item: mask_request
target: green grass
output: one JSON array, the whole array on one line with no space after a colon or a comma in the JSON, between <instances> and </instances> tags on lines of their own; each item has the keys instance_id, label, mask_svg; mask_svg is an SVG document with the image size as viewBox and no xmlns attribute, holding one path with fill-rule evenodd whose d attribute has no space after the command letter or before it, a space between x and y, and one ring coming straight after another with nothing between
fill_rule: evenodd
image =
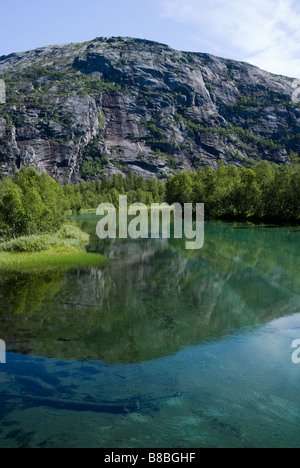
<instances>
[{"instance_id":1,"label":"green grass","mask_svg":"<svg viewBox=\"0 0 300 468\"><path fill-rule=\"evenodd\" d=\"M8 241L0 243L0 252L36 252L48 250L52 248L64 248L67 250L71 248L83 249L89 243L89 235L81 231L78 227L67 224L62 227L56 234L49 234L26 236L8 240Z\"/></svg>"},{"instance_id":2,"label":"green grass","mask_svg":"<svg viewBox=\"0 0 300 468\"><path fill-rule=\"evenodd\" d=\"M51 270L67 271L74 268L82 269L90 267L101 267L107 263L107 259L101 255L89 253L85 252L85 247L89 242L89 235L73 225L65 225L54 235L49 234L24 237L19 238L0 243L0 272L10 271L17 272L43 272Z\"/></svg>"},{"instance_id":3,"label":"green grass","mask_svg":"<svg viewBox=\"0 0 300 468\"><path fill-rule=\"evenodd\" d=\"M14 252L0 252L0 272L43 272L53 270L67 271L71 269L83 269L93 267L98 268L104 266L108 261L106 258L99 254L94 254L79 250L75 248L71 248L67 251L63 248L54 248L41 252L24 252L20 253Z\"/></svg>"},{"instance_id":4,"label":"green grass","mask_svg":"<svg viewBox=\"0 0 300 468\"><path fill-rule=\"evenodd\" d=\"M80 211L80 215L91 214L96 215L96 211L98 210L94 209L81 209Z\"/></svg>"}]
</instances>

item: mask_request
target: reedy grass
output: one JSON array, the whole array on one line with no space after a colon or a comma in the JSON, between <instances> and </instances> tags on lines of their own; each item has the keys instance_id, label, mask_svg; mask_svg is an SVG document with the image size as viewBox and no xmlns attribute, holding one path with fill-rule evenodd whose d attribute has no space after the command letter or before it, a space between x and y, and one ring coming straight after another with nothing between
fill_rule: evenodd
<instances>
[{"instance_id":1,"label":"reedy grass","mask_svg":"<svg viewBox=\"0 0 300 468\"><path fill-rule=\"evenodd\" d=\"M107 259L101 255L86 252L85 247L89 241L89 235L73 225L64 225L57 233L23 237L13 239L0 243L0 272L38 272L54 270L66 271L77 268L82 269L92 267L100 267L107 263Z\"/></svg>"},{"instance_id":2,"label":"reedy grass","mask_svg":"<svg viewBox=\"0 0 300 468\"><path fill-rule=\"evenodd\" d=\"M0 252L35 252L47 250L54 248L63 247L67 249L71 247L82 249L89 243L89 235L81 231L78 227L68 224L63 226L56 234L49 234L25 236L3 242L0 243Z\"/></svg>"},{"instance_id":3,"label":"reedy grass","mask_svg":"<svg viewBox=\"0 0 300 468\"><path fill-rule=\"evenodd\" d=\"M82 269L94 267L97 268L104 266L108 261L105 257L99 254L88 253L83 250L71 247L67 250L62 247L58 248L54 248L40 252L0 252L0 272L37 272L53 270L67 271L71 269Z\"/></svg>"}]
</instances>

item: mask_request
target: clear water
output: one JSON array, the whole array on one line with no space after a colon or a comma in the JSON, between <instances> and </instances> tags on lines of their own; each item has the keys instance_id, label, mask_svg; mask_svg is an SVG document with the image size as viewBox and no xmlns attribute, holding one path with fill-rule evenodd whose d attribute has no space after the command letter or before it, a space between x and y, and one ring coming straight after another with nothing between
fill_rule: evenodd
<instances>
[{"instance_id":1,"label":"clear water","mask_svg":"<svg viewBox=\"0 0 300 468\"><path fill-rule=\"evenodd\" d=\"M90 250L103 253L111 258L111 264L103 269L34 275L7 274L0 278L0 338L8 344L7 365L0 365L0 447L97 447L114 448L295 447L300 447L300 366L292 363L292 342L300 337L300 229L261 227L220 223L206 223L205 247L199 252L186 251L182 241L100 241L94 235L96 223L95 217L78 218L81 227L92 234Z\"/></svg>"}]
</instances>

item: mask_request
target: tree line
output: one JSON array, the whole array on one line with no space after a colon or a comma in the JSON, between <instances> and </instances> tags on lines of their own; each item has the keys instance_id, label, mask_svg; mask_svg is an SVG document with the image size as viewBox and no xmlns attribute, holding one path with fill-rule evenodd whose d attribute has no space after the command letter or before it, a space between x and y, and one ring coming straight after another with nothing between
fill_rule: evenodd
<instances>
[{"instance_id":1,"label":"tree line","mask_svg":"<svg viewBox=\"0 0 300 468\"><path fill-rule=\"evenodd\" d=\"M205 203L206 219L249 220L267 222L298 222L300 218L300 165L295 157L290 165L280 166L265 161L258 163L250 168L231 166L226 166L221 162L215 170L209 167L200 169L196 172L185 172L170 176L165 183L154 178L146 181L141 177L130 173L125 179L120 174L100 181L83 182L61 186L47 174L38 174L34 168L23 168L12 177L5 177L0 182L0 235L7 238L44 233L54 233L62 226L68 213L76 214L87 209L96 209L99 204L106 202L119 206L119 194L128 196L128 203L140 202L149 205L153 203Z\"/></svg>"},{"instance_id":2,"label":"tree line","mask_svg":"<svg viewBox=\"0 0 300 468\"><path fill-rule=\"evenodd\" d=\"M221 162L216 169L207 168L199 170L195 173L184 172L169 178L166 184L166 202L171 203L177 202L182 203L205 203L206 218L213 219L248 220L270 222L298 222L300 217L300 165L296 162L290 165L280 166L264 161L250 168L231 166L226 166Z\"/></svg>"},{"instance_id":3,"label":"tree line","mask_svg":"<svg viewBox=\"0 0 300 468\"><path fill-rule=\"evenodd\" d=\"M130 174L124 179L120 174L102 181L82 182L76 185L72 184L60 185L46 173L39 175L35 169L22 167L20 171L16 173L14 177L6 177L0 180L0 238L15 238L21 236L27 236L46 233L56 233L65 222L67 214L78 214L83 210L96 209L99 204L106 202L119 206L119 195L127 195L129 204L140 202L149 205L153 203L162 203L165 199L165 184L155 179L144 181L142 177Z\"/></svg>"}]
</instances>

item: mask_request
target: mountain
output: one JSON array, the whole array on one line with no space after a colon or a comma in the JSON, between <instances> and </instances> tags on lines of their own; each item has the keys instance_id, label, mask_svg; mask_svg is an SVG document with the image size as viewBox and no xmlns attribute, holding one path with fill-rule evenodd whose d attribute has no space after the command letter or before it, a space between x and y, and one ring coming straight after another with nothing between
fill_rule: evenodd
<instances>
[{"instance_id":1,"label":"mountain","mask_svg":"<svg viewBox=\"0 0 300 468\"><path fill-rule=\"evenodd\" d=\"M220 159L227 164L248 165L255 160L267 160L279 163L287 163L289 151L300 152L300 105L292 101L296 81L291 78L273 75L249 64L220 58L202 53L179 52L165 45L145 40L118 37L114 38L99 38L85 43L44 47L31 51L0 57L0 80L2 92L0 103L0 162L2 175L12 173L21 165L36 167L40 171L46 171L60 182L99 179L102 175L135 172L146 178L155 176L162 179L173 172L192 170L208 165L215 167ZM6 104L3 91L4 82L6 89Z\"/></svg>"}]
</instances>

